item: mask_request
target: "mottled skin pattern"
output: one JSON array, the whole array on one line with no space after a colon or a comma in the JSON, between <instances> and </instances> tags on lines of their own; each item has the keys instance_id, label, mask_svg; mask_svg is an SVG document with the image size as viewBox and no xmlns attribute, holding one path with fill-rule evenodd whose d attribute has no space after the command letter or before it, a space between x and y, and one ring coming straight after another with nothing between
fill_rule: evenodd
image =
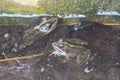
<instances>
[{"instance_id":1,"label":"mottled skin pattern","mask_svg":"<svg viewBox=\"0 0 120 80\"><path fill-rule=\"evenodd\" d=\"M58 55L59 55L59 51L61 54L61 56L65 56L65 61L63 62L68 62L72 60L72 58L76 58L76 64L82 65L90 58L91 52L90 50L83 46L84 45L88 43L86 42L81 40L78 40L78 41L73 43L78 43L78 42L79 41L79 44L80 43L82 44L78 46L74 45L73 45L67 42L62 42L64 41L61 42L59 41L52 43L53 49L54 47L55 52L53 52L53 54ZM75 39L69 39L68 40L70 43L70 40L72 41L76 41Z\"/></svg>"}]
</instances>

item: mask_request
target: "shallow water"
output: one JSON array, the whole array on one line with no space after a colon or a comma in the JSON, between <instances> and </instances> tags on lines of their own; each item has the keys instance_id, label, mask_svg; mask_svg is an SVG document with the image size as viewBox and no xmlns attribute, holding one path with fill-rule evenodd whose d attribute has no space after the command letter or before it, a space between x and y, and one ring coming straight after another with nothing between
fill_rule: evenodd
<instances>
[{"instance_id":1,"label":"shallow water","mask_svg":"<svg viewBox=\"0 0 120 80\"><path fill-rule=\"evenodd\" d=\"M1 79L2 80L34 80L32 77L32 73L31 75L32 72L31 67L29 63L30 62L22 63L18 63L18 61L7 61L9 62L1 63L0 66L1 64L0 69L0 71L1 75L0 73Z\"/></svg>"},{"instance_id":2,"label":"shallow water","mask_svg":"<svg viewBox=\"0 0 120 80\"><path fill-rule=\"evenodd\" d=\"M72 32L73 28L71 26L67 27L63 26L56 29L51 33L42 40L35 43L35 44L28 47L22 50L18 51L11 50L16 46L11 46L20 41L21 39L21 34L24 29L25 26L17 26L13 28L14 27L4 26L0 26L0 48L1 52L5 52L7 58L18 57L36 54L41 52L43 49L44 55L38 57L22 59L14 60L10 61L0 62L0 80L120 80L120 76L119 78L120 72L120 64L119 49L120 45L119 44L120 36L120 32L119 28L114 28L106 26L100 25L93 23L92 26L85 27L84 29L75 30L75 32ZM59 56L49 55L53 50L51 43L52 43L56 41L61 38L66 39L64 38L69 37L80 38L88 42L89 46L86 47L91 50L92 54L91 57L83 66L75 65L75 59L72 59L71 62L63 62L64 58L65 57ZM6 58L2 55L0 55L0 58L2 59ZM5 46L5 45L9 45L10 46ZM5 47L5 49L2 48ZM84 23L87 24L89 23ZM59 33L62 32L64 33Z\"/></svg>"}]
</instances>

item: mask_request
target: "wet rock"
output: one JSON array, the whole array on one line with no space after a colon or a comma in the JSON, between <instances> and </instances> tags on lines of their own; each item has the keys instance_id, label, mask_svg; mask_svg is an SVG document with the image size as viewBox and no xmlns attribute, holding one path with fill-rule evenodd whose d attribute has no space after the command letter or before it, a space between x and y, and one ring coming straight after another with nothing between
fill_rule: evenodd
<instances>
[{"instance_id":1,"label":"wet rock","mask_svg":"<svg viewBox=\"0 0 120 80\"><path fill-rule=\"evenodd\" d=\"M9 39L10 35L9 33L5 33L4 36L6 39Z\"/></svg>"}]
</instances>

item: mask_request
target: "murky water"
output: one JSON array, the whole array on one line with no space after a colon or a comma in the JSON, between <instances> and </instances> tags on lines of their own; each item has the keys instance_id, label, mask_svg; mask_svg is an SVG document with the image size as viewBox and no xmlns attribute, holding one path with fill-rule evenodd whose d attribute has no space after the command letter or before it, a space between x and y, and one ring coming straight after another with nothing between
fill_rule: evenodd
<instances>
[{"instance_id":1,"label":"murky water","mask_svg":"<svg viewBox=\"0 0 120 80\"><path fill-rule=\"evenodd\" d=\"M120 76L119 78L120 72L120 48L119 50L120 44L119 45L120 39L120 29L114 26L113 27L109 26L105 26L101 24L97 23L89 22L82 22L81 25L77 26L77 30L75 29L74 29L73 25L69 26L60 26L58 27L53 31L49 34L43 38L37 41L33 44L29 46L24 49L20 50L17 49L17 45L19 45L19 41L22 40L22 35L21 35L26 27L27 26L17 26L13 27L5 26L0 26L0 53L1 51L0 57L0 61L4 59L7 59L3 62L0 62L0 80L120 80ZM87 51L87 49L90 49L91 53L90 57L82 66L78 65L76 65L76 60L79 58L74 57L70 57L69 61L65 61L65 56L50 55L54 50L52 44L60 39L67 41L66 39L70 39L71 38L77 39L81 39L88 43L89 44L85 46L80 49L84 49L84 51ZM7 60L8 59L16 57L20 57L37 54L44 53L43 55L36 57L22 59L10 60L12 61ZM67 49L74 52L74 50L71 50L72 48L67 46ZM61 48L60 49L65 52L65 50ZM3 51L4 53L6 55L3 55ZM72 52L67 51L70 53Z\"/></svg>"},{"instance_id":2,"label":"murky water","mask_svg":"<svg viewBox=\"0 0 120 80\"><path fill-rule=\"evenodd\" d=\"M29 62L23 63L22 64L22 60L20 63L20 60L16 60L14 61L10 61L3 63L1 63L0 70L0 74L1 72L0 77L1 75L1 80L34 80L32 76L31 64L30 66Z\"/></svg>"}]
</instances>

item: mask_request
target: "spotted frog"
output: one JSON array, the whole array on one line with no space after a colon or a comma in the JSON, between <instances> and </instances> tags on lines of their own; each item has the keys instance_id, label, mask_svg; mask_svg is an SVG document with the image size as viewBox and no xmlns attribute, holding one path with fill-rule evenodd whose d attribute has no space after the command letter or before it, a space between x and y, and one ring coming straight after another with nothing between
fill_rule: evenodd
<instances>
[{"instance_id":1,"label":"spotted frog","mask_svg":"<svg viewBox=\"0 0 120 80\"><path fill-rule=\"evenodd\" d=\"M62 40L64 39L61 39L56 42L52 43L53 48L55 51L54 50L52 54L60 56L64 56L65 58L64 62L69 62L73 59L71 58L75 58L76 59L75 62L76 63L81 65L85 63L86 61L90 59L91 52L89 48L88 50L84 45L88 45L88 43L82 40L79 39L75 40L77 39L71 39L64 41ZM75 45L77 40L77 43L79 43L79 45L77 45L77 46L70 43L71 42L74 41Z\"/></svg>"}]
</instances>

